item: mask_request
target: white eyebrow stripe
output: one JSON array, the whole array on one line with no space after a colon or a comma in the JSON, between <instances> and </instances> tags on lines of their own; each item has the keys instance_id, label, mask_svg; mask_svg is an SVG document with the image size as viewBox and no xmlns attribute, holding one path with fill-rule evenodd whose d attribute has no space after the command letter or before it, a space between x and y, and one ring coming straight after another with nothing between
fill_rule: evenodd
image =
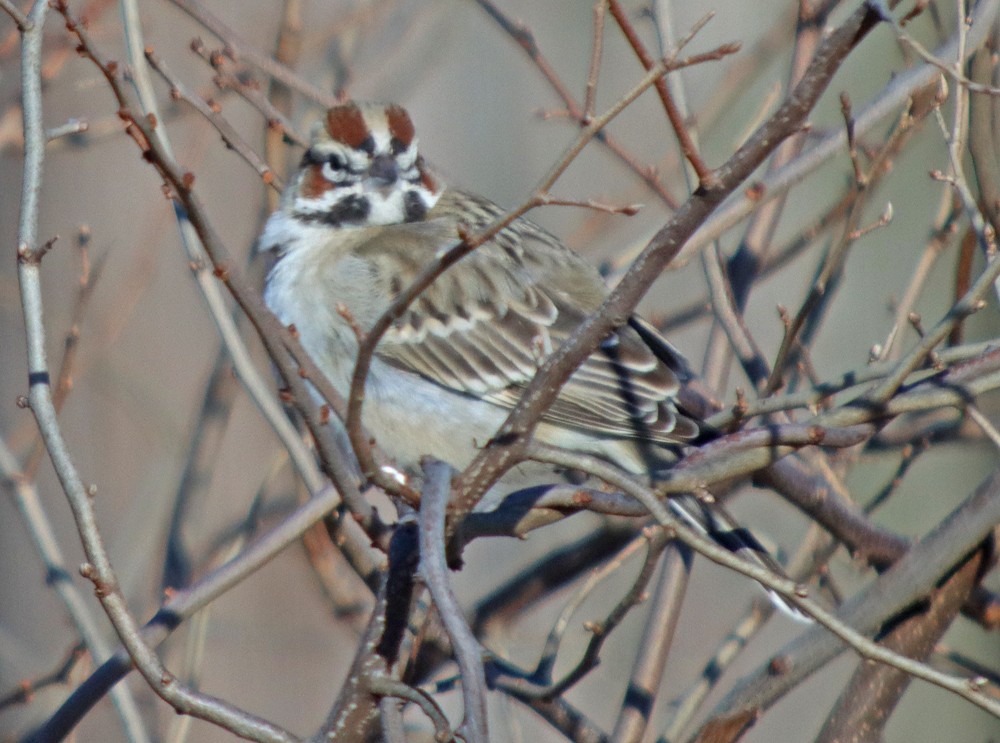
<instances>
[{"instance_id":1,"label":"white eyebrow stripe","mask_svg":"<svg viewBox=\"0 0 1000 743\"><path fill-rule=\"evenodd\" d=\"M374 141L376 154L377 152L390 152L391 135L389 129L389 125L384 108L380 107L367 107L363 110L363 114L368 131Z\"/></svg>"}]
</instances>

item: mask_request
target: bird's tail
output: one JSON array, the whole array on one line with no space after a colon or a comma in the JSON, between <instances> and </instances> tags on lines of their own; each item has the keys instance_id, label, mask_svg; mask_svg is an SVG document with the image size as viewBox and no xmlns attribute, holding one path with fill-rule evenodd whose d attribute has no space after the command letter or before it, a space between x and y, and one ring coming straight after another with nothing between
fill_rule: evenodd
<instances>
[{"instance_id":1,"label":"bird's tail","mask_svg":"<svg viewBox=\"0 0 1000 743\"><path fill-rule=\"evenodd\" d=\"M782 566L752 532L738 523L719 503L701 499L692 494L679 494L668 499L672 512L688 526L753 565L764 568L783 578L787 576ZM777 609L790 618L802 622L812 622L811 618L774 591L762 586Z\"/></svg>"}]
</instances>

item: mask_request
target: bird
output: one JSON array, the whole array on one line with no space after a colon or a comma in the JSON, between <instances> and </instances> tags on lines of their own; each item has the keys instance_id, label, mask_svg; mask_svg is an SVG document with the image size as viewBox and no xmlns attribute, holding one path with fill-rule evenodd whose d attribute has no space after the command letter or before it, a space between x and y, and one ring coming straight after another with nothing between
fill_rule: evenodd
<instances>
[{"instance_id":1,"label":"bird","mask_svg":"<svg viewBox=\"0 0 1000 743\"><path fill-rule=\"evenodd\" d=\"M263 290L266 303L285 326L293 325L304 348L340 394L348 393L359 346L357 328L367 331L423 269L461 241L460 231L478 231L505 215L505 210L486 198L446 185L420 153L415 127L406 109L396 104L348 102L329 109L314 128L309 145L258 239L257 249L274 257ZM520 216L440 275L390 326L376 346L366 383L362 422L381 448L406 473L418 477L420 459L428 454L461 471L497 431L540 366L604 300L609 290L597 269L550 232ZM634 476L651 478L677 460L678 453L708 429L678 401L681 392L694 376L683 356L647 321L635 314L608 335L569 378L533 433L540 442L601 458ZM760 542L713 503L688 494L669 499L675 514L725 547L773 569L779 569Z\"/></svg>"}]
</instances>

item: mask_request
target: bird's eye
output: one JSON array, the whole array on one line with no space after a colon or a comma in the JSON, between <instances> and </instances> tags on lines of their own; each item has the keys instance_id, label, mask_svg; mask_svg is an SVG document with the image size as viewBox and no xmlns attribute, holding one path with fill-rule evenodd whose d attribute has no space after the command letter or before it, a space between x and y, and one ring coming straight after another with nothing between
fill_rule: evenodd
<instances>
[{"instance_id":1,"label":"bird's eye","mask_svg":"<svg viewBox=\"0 0 1000 743\"><path fill-rule=\"evenodd\" d=\"M346 166L346 161L342 155L335 153L327 157L327 162L333 170L343 170Z\"/></svg>"},{"instance_id":2,"label":"bird's eye","mask_svg":"<svg viewBox=\"0 0 1000 743\"><path fill-rule=\"evenodd\" d=\"M310 148L304 152L301 162L302 167L317 165L321 165L326 161L325 157L312 148Z\"/></svg>"}]
</instances>

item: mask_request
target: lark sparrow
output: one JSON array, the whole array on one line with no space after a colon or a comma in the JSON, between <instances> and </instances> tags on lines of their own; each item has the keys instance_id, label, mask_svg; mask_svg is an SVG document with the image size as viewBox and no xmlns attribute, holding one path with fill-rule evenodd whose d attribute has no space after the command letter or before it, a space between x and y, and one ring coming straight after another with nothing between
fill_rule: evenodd
<instances>
[{"instance_id":1,"label":"lark sparrow","mask_svg":"<svg viewBox=\"0 0 1000 743\"><path fill-rule=\"evenodd\" d=\"M305 348L341 394L347 395L358 346L354 330L337 307L342 304L362 329L368 329L423 268L459 241L459 225L476 231L503 215L503 210L486 199L445 186L419 154L414 127L407 112L397 105L348 104L330 109L316 129L300 166L261 235L258 248L278 255L266 282L265 301L285 325L293 323ZM415 471L421 456L430 454L461 470L497 430L546 355L565 341L587 315L596 311L608 291L597 271L550 233L521 217L440 276L390 328L378 345L367 382L363 421L381 448L405 468ZM536 439L564 448L596 455L643 476L672 462L676 448L698 436L699 424L678 405L677 394L690 375L682 356L647 322L634 315L598 348L569 379L537 428ZM760 551L759 544L713 509L690 496L673 502L675 511L731 549Z\"/></svg>"}]
</instances>

